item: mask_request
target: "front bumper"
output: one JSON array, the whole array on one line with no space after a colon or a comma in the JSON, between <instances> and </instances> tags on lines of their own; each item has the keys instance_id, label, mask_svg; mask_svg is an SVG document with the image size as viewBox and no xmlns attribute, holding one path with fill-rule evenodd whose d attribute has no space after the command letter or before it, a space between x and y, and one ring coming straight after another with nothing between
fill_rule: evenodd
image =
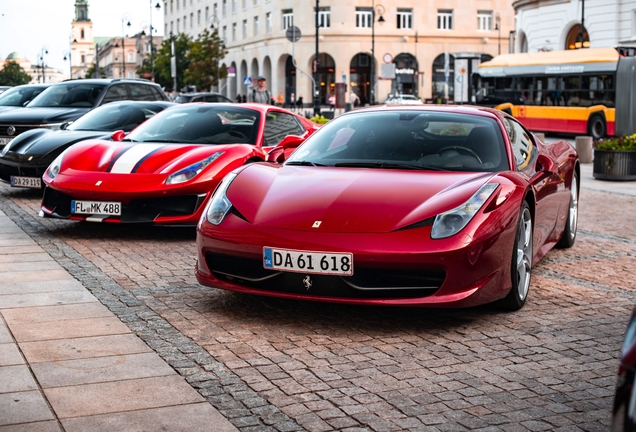
<instances>
[{"instance_id":1,"label":"front bumper","mask_svg":"<svg viewBox=\"0 0 636 432\"><path fill-rule=\"evenodd\" d=\"M487 227L493 224L501 228L494 230L477 224L477 231L461 233L449 239L430 240L431 226L387 233L326 233L253 226L235 214L229 214L220 227L204 222L198 227L197 240L198 258L196 272L197 279L204 285L251 294L293 299L352 304L442 307L468 307L488 303L505 297L511 287L510 268L515 232L517 213L499 211L483 216ZM263 268L263 247L324 252L351 252L354 257L354 276L346 277L270 271ZM310 275L311 286L308 290L302 280Z\"/></svg>"}]
</instances>

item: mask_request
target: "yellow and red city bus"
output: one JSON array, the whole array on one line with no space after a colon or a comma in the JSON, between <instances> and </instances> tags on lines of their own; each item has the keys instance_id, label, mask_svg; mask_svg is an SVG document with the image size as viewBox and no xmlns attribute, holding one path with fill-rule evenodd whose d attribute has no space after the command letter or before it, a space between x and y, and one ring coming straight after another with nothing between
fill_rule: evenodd
<instances>
[{"instance_id":1,"label":"yellow and red city bus","mask_svg":"<svg viewBox=\"0 0 636 432\"><path fill-rule=\"evenodd\" d=\"M615 48L593 48L576 50L511 54L501 55L479 65L473 79L476 89L476 104L489 105L508 112L517 118L529 129L535 131L587 134L598 140L606 135L613 136L617 132L615 127L617 98L621 98L622 89L620 76L617 72L621 56ZM626 103L633 105L633 100Z\"/></svg>"}]
</instances>

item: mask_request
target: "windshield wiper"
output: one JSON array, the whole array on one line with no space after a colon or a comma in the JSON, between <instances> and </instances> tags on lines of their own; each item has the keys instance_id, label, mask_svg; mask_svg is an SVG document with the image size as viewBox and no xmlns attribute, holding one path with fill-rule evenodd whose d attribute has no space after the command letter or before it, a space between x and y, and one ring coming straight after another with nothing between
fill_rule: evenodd
<instances>
[{"instance_id":1,"label":"windshield wiper","mask_svg":"<svg viewBox=\"0 0 636 432\"><path fill-rule=\"evenodd\" d=\"M291 162L286 162L285 165L296 166L326 166L323 164L318 164L313 162L307 161L289 161Z\"/></svg>"},{"instance_id":2,"label":"windshield wiper","mask_svg":"<svg viewBox=\"0 0 636 432\"><path fill-rule=\"evenodd\" d=\"M192 141L182 140L146 140L141 142L145 143L149 142L154 143L192 143Z\"/></svg>"},{"instance_id":3,"label":"windshield wiper","mask_svg":"<svg viewBox=\"0 0 636 432\"><path fill-rule=\"evenodd\" d=\"M338 167L355 167L370 168L393 169L402 169L421 170L446 171L446 169L438 167L403 163L374 162L345 162L341 163L337 163L333 166Z\"/></svg>"},{"instance_id":4,"label":"windshield wiper","mask_svg":"<svg viewBox=\"0 0 636 432\"><path fill-rule=\"evenodd\" d=\"M125 138L120 141L124 142L136 142L138 141L129 138Z\"/></svg>"}]
</instances>

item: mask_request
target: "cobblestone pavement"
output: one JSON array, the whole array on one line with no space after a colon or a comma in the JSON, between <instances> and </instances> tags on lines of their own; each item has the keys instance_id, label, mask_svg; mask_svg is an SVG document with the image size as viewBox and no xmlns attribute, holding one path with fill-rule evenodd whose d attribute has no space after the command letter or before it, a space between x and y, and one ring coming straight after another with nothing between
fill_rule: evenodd
<instances>
[{"instance_id":1,"label":"cobblestone pavement","mask_svg":"<svg viewBox=\"0 0 636 432\"><path fill-rule=\"evenodd\" d=\"M195 236L193 229L103 225L36 218L39 202L37 194L0 185L0 209L6 213L138 334L241 430L454 431L466 430L503 431L582 430L608 430L619 352L627 320L636 299L635 257L636 253L636 196L592 190L582 185L579 232L575 246L568 251L553 250L535 267L528 304L518 313L501 313L494 305L464 310L435 310L361 307L287 301L235 294L199 286L194 278Z\"/></svg>"}]
</instances>

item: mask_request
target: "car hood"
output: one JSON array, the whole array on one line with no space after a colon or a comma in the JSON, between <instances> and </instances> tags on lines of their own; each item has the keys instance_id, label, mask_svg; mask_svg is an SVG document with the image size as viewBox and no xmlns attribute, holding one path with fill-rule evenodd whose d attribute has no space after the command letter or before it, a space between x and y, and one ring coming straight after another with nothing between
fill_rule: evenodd
<instances>
[{"instance_id":1,"label":"car hood","mask_svg":"<svg viewBox=\"0 0 636 432\"><path fill-rule=\"evenodd\" d=\"M32 129L19 135L12 141L9 155L22 156L31 156L38 158L49 156L49 159L53 158L64 149L69 146L80 141L95 138L100 138L105 139L110 136L111 132L95 131L70 131L62 130L54 131L46 129Z\"/></svg>"},{"instance_id":2,"label":"car hood","mask_svg":"<svg viewBox=\"0 0 636 432\"><path fill-rule=\"evenodd\" d=\"M20 106L0 106L0 113L9 111L21 108Z\"/></svg>"},{"instance_id":3,"label":"car hood","mask_svg":"<svg viewBox=\"0 0 636 432\"><path fill-rule=\"evenodd\" d=\"M245 144L210 145L200 144L177 144L155 143L119 142L96 140L79 143L69 148L63 159L61 170L61 174L74 174L78 172L93 172L119 174L160 174L166 176L203 160L217 152L223 153L218 159L213 165L219 165L218 160L229 158L235 158L253 151L254 146Z\"/></svg>"},{"instance_id":4,"label":"car hood","mask_svg":"<svg viewBox=\"0 0 636 432\"><path fill-rule=\"evenodd\" d=\"M263 164L256 164L242 171L232 183L227 192L227 196L239 213L248 221L256 225L303 231L344 232L353 233L380 233L393 231L422 221L460 205L470 198L479 188L493 177L493 173L469 173L357 168L270 166Z\"/></svg>"},{"instance_id":5,"label":"car hood","mask_svg":"<svg viewBox=\"0 0 636 432\"><path fill-rule=\"evenodd\" d=\"M75 120L90 110L89 108L55 108L26 107L0 112L0 124L19 125L29 125L50 124L61 123L72 120Z\"/></svg>"}]
</instances>

